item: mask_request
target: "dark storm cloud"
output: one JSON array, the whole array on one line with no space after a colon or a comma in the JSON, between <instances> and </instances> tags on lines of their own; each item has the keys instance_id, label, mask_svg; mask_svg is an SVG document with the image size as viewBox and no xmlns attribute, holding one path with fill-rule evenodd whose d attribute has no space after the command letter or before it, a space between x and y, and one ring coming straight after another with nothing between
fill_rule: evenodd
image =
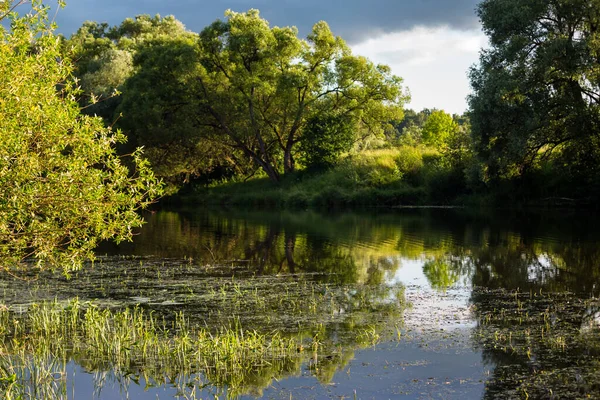
<instances>
[{"instance_id":1,"label":"dark storm cloud","mask_svg":"<svg viewBox=\"0 0 600 400\"><path fill-rule=\"evenodd\" d=\"M293 25L297 26L302 36L306 35L314 23L320 20L327 21L335 34L339 35L352 44L377 34L405 30L418 25L431 26L447 25L454 28L463 29L476 28L478 23L474 10L478 0L228 0L102 0L69 0L66 8L58 13L56 20L59 25L59 32L69 36L86 20L106 22L112 25L120 23L124 18L142 14L150 14L173 15L184 23L188 29L198 32L217 18L222 18L226 8L241 12L256 7L272 25L286 26Z\"/></svg>"}]
</instances>

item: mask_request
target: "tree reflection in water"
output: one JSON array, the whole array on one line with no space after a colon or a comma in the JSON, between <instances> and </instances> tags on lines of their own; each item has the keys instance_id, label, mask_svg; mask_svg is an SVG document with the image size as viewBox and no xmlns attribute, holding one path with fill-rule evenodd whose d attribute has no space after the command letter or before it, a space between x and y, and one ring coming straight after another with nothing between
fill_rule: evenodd
<instances>
[{"instance_id":1,"label":"tree reflection in water","mask_svg":"<svg viewBox=\"0 0 600 400\"><path fill-rule=\"evenodd\" d=\"M76 275L77 286L57 279L48 287L39 287L35 295L50 298L56 289L64 299L75 296L124 302L139 301L167 319L175 308L212 328L239 321L249 329L278 330L323 344L322 353L315 359L311 353L305 359L252 371L243 392L259 393L274 378L303 373L303 363L324 383L351 360L356 349L367 346L379 337L392 333L401 323L405 304L403 289L391 283L401 281L408 261L421 266L423 276L435 291L458 287L470 292L474 318L478 321L473 331L473 346L480 349L493 371L486 390L486 397L553 396L539 388L547 385L561 391L560 398L599 392L590 379L597 370L595 358L599 353L598 304L589 298L598 295L600 276L600 237L596 217L547 213L515 215L479 215L460 210L405 210L394 213L345 213L324 215L318 212L252 212L230 211L156 212L134 242L117 248L106 245L99 252L142 256L142 259L107 259ZM4 284L6 294L27 292L13 282Z\"/></svg>"},{"instance_id":2,"label":"tree reflection in water","mask_svg":"<svg viewBox=\"0 0 600 400\"><path fill-rule=\"evenodd\" d=\"M246 259L258 274L317 273L322 281L341 283L380 283L402 273L403 260L416 260L422 263L423 274L433 289L444 290L457 285L473 291L470 299L479 322L474 345L482 349L484 359L494 367L493 377L488 383L487 397L533 394L544 397L550 393L537 390L547 384L555 387L565 397L597 390L587 379L595 373L597 363L593 358L598 352L597 304L589 302L589 298L598 295L600 279L600 232L596 229L598 217L559 212L494 215L477 215L458 210L414 210L390 214L343 214L326 217L314 212L291 213L207 214L198 226L209 227L208 237L199 241L210 243L211 251L229 259ZM545 321L526 313L545 315L552 320L551 331L542 331ZM502 346L501 330L514 331L515 336ZM512 319L497 310L511 310L519 316ZM531 301L528 293L542 293ZM575 304L579 307L563 307L563 303ZM522 295L511 296L518 289ZM179 213L172 218L182 218Z\"/></svg>"}]
</instances>

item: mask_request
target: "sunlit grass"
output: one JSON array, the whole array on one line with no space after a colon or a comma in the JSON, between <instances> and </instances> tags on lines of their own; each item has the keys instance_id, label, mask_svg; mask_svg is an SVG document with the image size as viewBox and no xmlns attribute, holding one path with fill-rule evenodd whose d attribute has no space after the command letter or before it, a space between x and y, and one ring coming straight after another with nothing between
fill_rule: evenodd
<instances>
[{"instance_id":1,"label":"sunlit grass","mask_svg":"<svg viewBox=\"0 0 600 400\"><path fill-rule=\"evenodd\" d=\"M447 193L438 193L441 184L452 171L442 160L440 153L432 148L421 146L401 146L401 147L363 151L345 156L331 169L320 171L302 171L286 175L280 183L274 184L266 178L257 178L242 182L221 183L209 189L198 188L198 193L192 197L194 203L201 202L242 205L246 206L259 205L295 207L316 206L387 206L441 204L450 202L454 198L448 198ZM463 187L452 192L456 195L463 191Z\"/></svg>"},{"instance_id":2,"label":"sunlit grass","mask_svg":"<svg viewBox=\"0 0 600 400\"><path fill-rule=\"evenodd\" d=\"M159 385L175 386L181 394L191 399L206 388L232 399L244 393L260 394L275 379L298 373L306 362L318 379L329 379L350 360L355 349L376 344L383 336L395 334L391 326L401 321L404 304L404 288L373 285L339 286L308 281L290 282L267 290L254 279L238 280L228 279L203 292L200 297L211 309L203 320L195 316L191 319L181 311L168 315L138 305L124 308L104 308L95 303L77 300L44 302L10 308L0 307L0 389L7 399L34 398L66 398L68 361L73 360L88 372L108 372L118 380L144 381ZM245 326L263 326L262 330Z\"/></svg>"},{"instance_id":3,"label":"sunlit grass","mask_svg":"<svg viewBox=\"0 0 600 400\"><path fill-rule=\"evenodd\" d=\"M92 303L84 303L74 300L65 304L55 302L32 305L24 316L15 315L4 309L1 314L4 329L0 341L0 387L6 399L29 398L54 398L63 392L66 386L64 381L65 361L72 357L90 370L109 369L152 377L154 381L166 382L168 377L201 373L212 385L227 386L231 395L247 389L249 379L258 369L275 364L296 363L302 359L302 340L296 336L284 336L277 332L267 334L231 328L221 328L218 333L213 333L204 328L194 327L180 313L171 325L139 307L115 311L100 309Z\"/></svg>"}]
</instances>

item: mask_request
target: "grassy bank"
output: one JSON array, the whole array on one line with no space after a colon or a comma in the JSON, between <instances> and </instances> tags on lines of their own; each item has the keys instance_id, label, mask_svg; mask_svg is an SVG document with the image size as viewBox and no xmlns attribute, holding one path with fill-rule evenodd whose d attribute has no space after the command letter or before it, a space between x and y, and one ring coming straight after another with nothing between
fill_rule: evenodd
<instances>
[{"instance_id":1,"label":"grassy bank","mask_svg":"<svg viewBox=\"0 0 600 400\"><path fill-rule=\"evenodd\" d=\"M467 191L462 170L452 169L440 153L430 148L405 146L400 148L366 151L359 154L345 157L333 168L323 171L312 171L306 170L285 176L280 183L274 183L266 178L257 178L242 182L230 182L208 187L196 187L189 193L181 197L184 202L196 204L214 204L244 206L293 207L396 206L427 205L450 205L461 204Z\"/></svg>"}]
</instances>

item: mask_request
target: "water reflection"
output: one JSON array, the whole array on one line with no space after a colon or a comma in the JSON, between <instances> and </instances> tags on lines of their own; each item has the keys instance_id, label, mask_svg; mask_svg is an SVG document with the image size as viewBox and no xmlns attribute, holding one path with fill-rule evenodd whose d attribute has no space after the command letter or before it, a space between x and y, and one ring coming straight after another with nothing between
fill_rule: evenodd
<instances>
[{"instance_id":1,"label":"water reflection","mask_svg":"<svg viewBox=\"0 0 600 400\"><path fill-rule=\"evenodd\" d=\"M136 254L146 254L154 248L162 256L175 256L183 252L206 262L247 262L256 275L314 273L324 281L340 283L366 283L401 282L408 286L408 297L416 306L404 316L409 326L431 333L439 329L441 321L453 314L457 327L472 327L473 347L481 350L483 362L492 370L486 382L485 398L531 397L536 398L569 398L600 394L600 387L595 381L600 365L597 360L600 353L600 306L592 298L598 295L600 279L600 233L597 216L577 213L475 214L460 210L406 210L396 213L349 213L327 216L314 212L286 213L262 213L222 212L159 213L151 220L148 228L128 250ZM154 245L156 238L146 232L169 230L168 239L159 246Z\"/></svg>"},{"instance_id":2,"label":"water reflection","mask_svg":"<svg viewBox=\"0 0 600 400\"><path fill-rule=\"evenodd\" d=\"M97 254L109 254L76 275L70 283L57 275L28 284L11 280L0 280L4 304L22 305L32 299L91 298L113 307L136 303L169 321L178 310L213 330L241 323L245 328L267 331L276 329L304 341L318 342L323 352L316 358L310 351L249 370L248 375L237 377L235 394L249 393L259 396L274 381L293 376L317 378L321 383L328 383L350 363L356 353L386 333L437 341L451 347L445 335L453 329L463 332L472 351L478 351L491 372L486 382L485 397L552 397L549 393L537 390L542 384L563 388L560 398L600 392L592 383L600 353L599 304L589 299L597 294L600 281L600 235L597 216L561 213L491 214L444 209L417 209L392 212L365 212L326 214L313 211L291 212L250 212L231 210L162 211L147 215L148 223L132 243L102 246ZM219 378L206 369L170 370L169 364L160 364L161 369L147 376L148 366L130 372L133 380L175 385L179 390L194 386L199 377L208 378L217 389L198 395L224 394L233 381ZM84 357L79 364L87 370L103 370ZM405 311L406 299L414 306Z\"/></svg>"},{"instance_id":3,"label":"water reflection","mask_svg":"<svg viewBox=\"0 0 600 400\"><path fill-rule=\"evenodd\" d=\"M337 283L382 283L385 275L394 273L400 264L395 247L399 237L393 225L380 225L358 215L348 214L326 219L320 214L314 212L292 213L258 213L242 214L220 211L191 213L160 212L150 216L147 225L133 243L123 245L118 249L104 245L99 252L141 255L153 255L166 258L188 256L201 263L221 264L242 263L249 266L255 275L294 274L299 273L320 275L322 279Z\"/></svg>"},{"instance_id":4,"label":"water reflection","mask_svg":"<svg viewBox=\"0 0 600 400\"><path fill-rule=\"evenodd\" d=\"M582 299L571 293L515 292L479 290L473 292L473 301L477 308L475 313L479 322L474 332L474 346L481 349L484 362L492 368L492 373L486 385L486 399L505 398L597 398L600 394L600 385L596 379L600 370L600 328L597 317L600 304L596 298Z\"/></svg>"},{"instance_id":5,"label":"water reflection","mask_svg":"<svg viewBox=\"0 0 600 400\"><path fill-rule=\"evenodd\" d=\"M600 221L597 217L584 214L475 214L460 210L406 210L394 213L346 213L327 215L312 211L274 213L270 212L216 211L160 212L148 216L148 223L133 243L118 248L103 246L99 252L115 252L145 256L150 254L165 258L191 257L202 263L246 263L258 275L309 273L322 274L324 279L333 279L340 283L380 283L401 271L401 264L407 260L422 260L423 274L431 286L442 290L458 283L491 288L565 290L576 292L596 293L600 279L600 230L594 229Z\"/></svg>"}]
</instances>

